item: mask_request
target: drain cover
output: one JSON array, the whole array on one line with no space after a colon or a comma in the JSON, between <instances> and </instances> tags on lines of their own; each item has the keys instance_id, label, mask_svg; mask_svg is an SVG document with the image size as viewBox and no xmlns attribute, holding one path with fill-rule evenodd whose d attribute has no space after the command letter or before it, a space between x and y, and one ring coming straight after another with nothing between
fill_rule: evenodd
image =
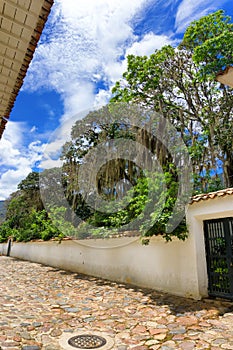
<instances>
[{"instance_id":1,"label":"drain cover","mask_svg":"<svg viewBox=\"0 0 233 350\"><path fill-rule=\"evenodd\" d=\"M107 341L106 340L106 339L100 336L96 335L87 334L83 334L81 335L80 335L72 337L68 340L68 344L72 346L73 347L81 349L96 349L101 347L105 345Z\"/></svg>"}]
</instances>

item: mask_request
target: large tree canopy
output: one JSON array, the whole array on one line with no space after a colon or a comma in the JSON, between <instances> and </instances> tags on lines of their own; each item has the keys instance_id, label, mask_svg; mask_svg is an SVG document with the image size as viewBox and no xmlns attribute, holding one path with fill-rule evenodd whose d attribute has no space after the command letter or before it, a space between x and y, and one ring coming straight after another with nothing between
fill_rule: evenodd
<instances>
[{"instance_id":1,"label":"large tree canopy","mask_svg":"<svg viewBox=\"0 0 233 350\"><path fill-rule=\"evenodd\" d=\"M83 238L94 234L102 237L115 230L138 229L146 236L162 233L167 241L174 235L181 239L186 238L186 228L184 219L171 232L167 229L175 211L178 216L181 205L176 208L180 192L181 169L174 161L173 149L186 149L190 155L193 178L193 194L233 186L233 89L220 84L215 79L216 74L227 66L232 65L233 35L233 25L230 17L220 10L191 23L178 47L167 46L155 51L150 57L128 55L128 67L121 80L116 83L112 91L113 97L109 105L97 111L92 112L73 126L71 140L63 146L62 153L63 167L45 171L43 176L36 173L32 173L19 184L18 191L11 196L7 211L7 220L0 227L0 241L4 241L11 233L17 240L27 240L41 237L45 239L59 235L58 226L65 235L71 233ZM183 140L182 147L177 147L174 134L165 133L166 125L171 125ZM157 161L159 165L154 171L148 171L151 159ZM53 223L44 209L44 203L53 215ZM151 122L153 112L161 117ZM77 232L70 223L80 227ZM43 203L39 194L45 195ZM154 126L158 132L157 137L153 130ZM144 125L151 125L148 130ZM187 165L183 160L179 163ZM132 123L132 114L135 119ZM64 222L63 217L69 221ZM149 197L152 192L154 197Z\"/></svg>"},{"instance_id":2,"label":"large tree canopy","mask_svg":"<svg viewBox=\"0 0 233 350\"><path fill-rule=\"evenodd\" d=\"M109 105L98 110L90 113L82 120L77 121L72 129L71 140L64 145L62 155L64 163L62 172L65 195L73 210L78 217L86 221L89 225L86 229L91 234L96 232L93 227L118 231L139 230L145 235L162 234L169 240L173 234L184 240L186 236L186 228L181 216L182 224L178 227L170 221L178 194L180 173L178 167L172 163L176 147L177 133L175 128L173 135L165 119L159 115L147 109L141 108L136 104L122 104ZM154 161L159 163L160 171L152 166ZM172 142L167 142L167 134L173 137ZM169 231L168 227L174 226L174 231ZM176 206L176 214L179 215L179 210ZM179 137L178 145L182 147ZM180 155L183 148L179 148ZM165 148L166 143L169 147Z\"/></svg>"},{"instance_id":3,"label":"large tree canopy","mask_svg":"<svg viewBox=\"0 0 233 350\"><path fill-rule=\"evenodd\" d=\"M207 74L203 74L203 68L207 69L207 73L215 71L216 67L223 64L223 59L227 59L228 64L231 60L228 46L221 45L221 53L217 53L211 48L206 56L205 63L198 53L206 51L210 44L214 47L214 42L218 43L223 29L226 37L228 30L232 31L232 25L229 21L229 17L224 17L222 10L194 22L188 27L181 45L176 49L170 46L166 46L157 51L149 57L128 55L128 69L123 75L123 79L117 82L112 91L114 96L111 102L122 101L133 101L149 107L160 113L172 123L180 132L190 152L192 159L195 178L195 187L197 191L209 191L213 189L217 189L221 186L228 187L233 186L233 133L232 129L233 115L233 102L232 89L219 84ZM210 65L215 62L213 67Z\"/></svg>"}]
</instances>

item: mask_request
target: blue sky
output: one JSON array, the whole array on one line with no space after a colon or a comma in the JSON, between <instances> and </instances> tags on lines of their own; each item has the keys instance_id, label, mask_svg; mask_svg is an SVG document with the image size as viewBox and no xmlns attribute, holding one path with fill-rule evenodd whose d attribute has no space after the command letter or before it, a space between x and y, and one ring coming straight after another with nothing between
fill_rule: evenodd
<instances>
[{"instance_id":1,"label":"blue sky","mask_svg":"<svg viewBox=\"0 0 233 350\"><path fill-rule=\"evenodd\" d=\"M70 123L74 116L81 118L83 111L106 104L111 96L111 89L126 69L126 58L127 54L149 55L166 44L177 46L186 28L190 22L218 9L224 9L228 15L233 16L232 5L232 0L126 0L55 0L53 8L27 74L22 88L17 98L8 124L0 142L0 200L6 198L17 189L17 185L33 169L39 169L47 164L42 157L49 150L55 150L54 144L51 140L51 135L55 134L62 144L68 130L63 126Z\"/></svg>"}]
</instances>

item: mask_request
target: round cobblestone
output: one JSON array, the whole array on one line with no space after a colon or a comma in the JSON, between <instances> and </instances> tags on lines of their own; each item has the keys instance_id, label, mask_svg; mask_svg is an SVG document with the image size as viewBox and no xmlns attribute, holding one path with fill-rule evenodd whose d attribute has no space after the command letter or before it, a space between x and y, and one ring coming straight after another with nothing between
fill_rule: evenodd
<instances>
[{"instance_id":1,"label":"round cobblestone","mask_svg":"<svg viewBox=\"0 0 233 350\"><path fill-rule=\"evenodd\" d=\"M69 333L71 337L74 332L102 332L114 339L115 344L112 350L162 350L181 349L185 350L194 349L233 349L233 335L232 326L233 322L232 303L227 301L205 299L201 301L196 301L144 289L106 281L101 279L68 272L38 264L1 256L0 295L0 349L27 350L64 350L59 344L59 336Z\"/></svg>"}]
</instances>

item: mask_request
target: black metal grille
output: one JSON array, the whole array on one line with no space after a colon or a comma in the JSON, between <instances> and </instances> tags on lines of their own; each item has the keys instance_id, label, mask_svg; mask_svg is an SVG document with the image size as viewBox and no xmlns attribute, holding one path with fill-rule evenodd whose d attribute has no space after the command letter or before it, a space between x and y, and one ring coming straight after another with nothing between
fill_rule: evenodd
<instances>
[{"instance_id":1,"label":"black metal grille","mask_svg":"<svg viewBox=\"0 0 233 350\"><path fill-rule=\"evenodd\" d=\"M83 349L94 349L99 348L105 345L106 343L106 339L100 336L96 335L83 334L83 335L74 336L68 340L68 344L76 348Z\"/></svg>"},{"instance_id":2,"label":"black metal grille","mask_svg":"<svg viewBox=\"0 0 233 350\"><path fill-rule=\"evenodd\" d=\"M233 299L233 217L220 219L210 220L204 221L205 242L206 248L207 267L208 273L208 287L210 296L217 296L226 298Z\"/></svg>"}]
</instances>

